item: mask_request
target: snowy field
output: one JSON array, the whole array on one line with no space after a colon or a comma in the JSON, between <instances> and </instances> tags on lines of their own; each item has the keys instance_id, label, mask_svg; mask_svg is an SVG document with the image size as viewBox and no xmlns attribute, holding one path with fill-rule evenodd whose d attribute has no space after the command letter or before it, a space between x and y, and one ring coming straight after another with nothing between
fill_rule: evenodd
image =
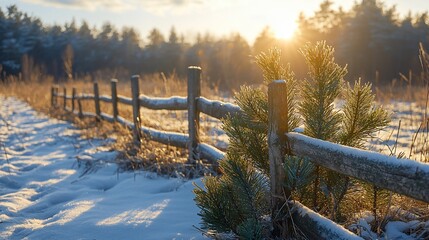
<instances>
[{"instance_id":1,"label":"snowy field","mask_svg":"<svg viewBox=\"0 0 429 240\"><path fill-rule=\"evenodd\" d=\"M125 173L118 173L115 163L116 153L107 148L108 140L85 140L80 137L80 132L69 123L49 118L34 111L26 104L12 98L4 98L0 98L0 239L165 239L205 239L193 226L199 226L200 218L197 214L198 210L193 200L193 181L185 181L178 179L167 179L147 172ZM201 180L195 180L200 184Z\"/></svg>"},{"instance_id":2,"label":"snowy field","mask_svg":"<svg viewBox=\"0 0 429 240\"><path fill-rule=\"evenodd\" d=\"M429 124L428 119L425 119L425 107L414 103L393 101L389 104L384 106L391 114L391 123L387 128L379 132L368 142L367 147L371 150L389 155L391 154L397 156L401 153L404 153L404 157L419 161L425 162L429 161ZM424 123L420 130L419 128L423 121ZM429 109L427 109L428 114Z\"/></svg>"},{"instance_id":3,"label":"snowy field","mask_svg":"<svg viewBox=\"0 0 429 240\"><path fill-rule=\"evenodd\" d=\"M145 171L137 172L119 173L115 161L118 154L107 147L112 140L90 140L81 138L80 131L67 122L49 118L32 110L28 105L13 98L4 98L0 98L0 239L206 239L194 226L199 226L200 218L197 214L199 210L193 200L193 182L201 183L201 179L190 181L178 179L168 179ZM393 150L397 153L403 151L408 155L412 139L422 119L424 109L412 104L395 103L387 106L393 113L391 125L368 143L371 149L388 153ZM202 130L205 140L222 147L226 146L227 138L221 130L219 121L202 116ZM153 123L161 125L168 130L186 129L186 113L172 113L157 111L161 114L146 114L154 118ZM419 224L415 220L408 223L392 222L387 225L388 239L415 239L400 232ZM351 228L368 228L365 217ZM363 235L369 239L377 239L375 233L363 231ZM401 120L401 127L398 132L399 120Z\"/></svg>"}]
</instances>

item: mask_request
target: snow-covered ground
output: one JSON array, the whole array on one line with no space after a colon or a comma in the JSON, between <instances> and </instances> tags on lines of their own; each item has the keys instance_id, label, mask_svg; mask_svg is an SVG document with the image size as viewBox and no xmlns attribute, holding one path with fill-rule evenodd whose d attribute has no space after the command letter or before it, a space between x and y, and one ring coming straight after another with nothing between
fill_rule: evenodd
<instances>
[{"instance_id":1,"label":"snow-covered ground","mask_svg":"<svg viewBox=\"0 0 429 240\"><path fill-rule=\"evenodd\" d=\"M80 131L67 122L51 119L34 111L26 104L14 98L4 98L0 96L0 239L206 239L194 226L198 227L201 220L198 214L199 210L193 200L193 181L201 185L201 179L190 181L178 179L168 179L145 171L119 173L115 161L118 154L107 147L112 140L90 140L81 138ZM403 150L408 157L411 141L422 119L424 109L412 104L394 103L388 106L393 112L393 122L386 131L382 131L368 143L371 149L387 153L397 145L396 154ZM224 148L229 140L220 128L220 122L202 115L202 126L203 139ZM144 114L154 118L153 125L160 124L167 130L186 129L186 113L156 111L160 114ZM400 231L413 227L403 225L416 223L392 222L388 224L388 239L413 239ZM364 228L367 224L364 218L351 228ZM364 236L371 238L378 238L371 232L362 230ZM397 133L400 119L401 127ZM427 134L422 137L427 139Z\"/></svg>"},{"instance_id":2,"label":"snow-covered ground","mask_svg":"<svg viewBox=\"0 0 429 240\"><path fill-rule=\"evenodd\" d=\"M428 119L425 119L425 114L429 109L425 111L425 107L414 103L398 101L393 101L388 104L383 106L391 113L391 122L387 128L381 131L372 139L368 142L367 147L371 150L385 154L398 156L400 153L404 153L404 157L419 161L427 162L429 159L429 124Z\"/></svg>"},{"instance_id":3,"label":"snow-covered ground","mask_svg":"<svg viewBox=\"0 0 429 240\"><path fill-rule=\"evenodd\" d=\"M194 226L199 226L200 218L197 214L199 210L194 203L193 182L201 184L201 180L185 181L178 179L169 179L146 172L118 173L116 165L114 161L118 154L106 147L109 140L87 140L80 137L80 132L69 123L49 118L34 111L26 104L13 98L0 97L0 239L205 239Z\"/></svg>"}]
</instances>

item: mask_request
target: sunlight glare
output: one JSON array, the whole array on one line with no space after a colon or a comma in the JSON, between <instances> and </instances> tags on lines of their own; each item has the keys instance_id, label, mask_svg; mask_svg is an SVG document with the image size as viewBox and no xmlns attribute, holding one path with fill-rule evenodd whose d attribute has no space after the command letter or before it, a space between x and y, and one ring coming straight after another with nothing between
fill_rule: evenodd
<instances>
[{"instance_id":1,"label":"sunlight glare","mask_svg":"<svg viewBox=\"0 0 429 240\"><path fill-rule=\"evenodd\" d=\"M157 218L168 205L171 199L164 199L163 201L154 204L145 209L139 209L129 210L114 216L108 218L98 222L97 224L98 226L105 225L116 225L120 223L127 225L132 225L136 226L142 224L144 224L146 228L151 225L153 221Z\"/></svg>"},{"instance_id":2,"label":"sunlight glare","mask_svg":"<svg viewBox=\"0 0 429 240\"><path fill-rule=\"evenodd\" d=\"M276 38L281 39L288 40L293 38L297 29L297 24L295 20L296 19L292 19L278 18L272 22L271 27L276 37Z\"/></svg>"}]
</instances>

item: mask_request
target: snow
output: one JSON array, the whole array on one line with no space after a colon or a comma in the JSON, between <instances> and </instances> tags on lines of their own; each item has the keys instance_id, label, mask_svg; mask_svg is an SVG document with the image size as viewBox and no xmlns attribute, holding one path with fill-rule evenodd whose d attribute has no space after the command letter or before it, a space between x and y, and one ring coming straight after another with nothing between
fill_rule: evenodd
<instances>
[{"instance_id":1,"label":"snow","mask_svg":"<svg viewBox=\"0 0 429 240\"><path fill-rule=\"evenodd\" d=\"M357 224L352 224L350 227L351 230L355 230L354 231L359 233L359 235L365 239L377 239L377 234L371 231L371 227L369 223L370 222L372 222L374 219L373 215L371 221L368 220L367 218L362 218L358 220Z\"/></svg>"},{"instance_id":2,"label":"snow","mask_svg":"<svg viewBox=\"0 0 429 240\"><path fill-rule=\"evenodd\" d=\"M186 97L174 96L167 98L154 97L150 97L143 95L139 95L140 104L143 106L147 108L154 109L163 109L171 107L169 106L174 106L173 108L187 109L187 99Z\"/></svg>"},{"instance_id":3,"label":"snow","mask_svg":"<svg viewBox=\"0 0 429 240\"><path fill-rule=\"evenodd\" d=\"M195 206L192 181L184 181L180 179L168 179L145 171L119 173L114 161L117 157L117 153L109 149L108 145L111 140L88 140L81 138L80 131L64 121L54 120L35 112L27 105L13 98L4 98L0 97L0 239L206 239L194 226L199 226L201 219L197 214L200 210ZM419 122L420 111L415 106L397 104L392 106L395 110L394 123L389 127L392 131L380 133L375 140L371 141L372 149L379 151L388 141L384 136L395 130L398 119L402 119L398 142L400 151L405 151L410 138L415 134L417 128L413 128L411 123ZM184 130L187 125L185 112L160 110L154 111L142 109L142 116L152 121L155 127L162 126L164 131ZM221 145L226 146L229 139L219 127L221 121L202 115L201 122L204 129L202 133L204 140L216 146ZM392 222L387 224L384 236L390 239L407 239L413 236L403 234L409 229L415 228L415 222ZM365 232L365 228L369 228L368 219L361 219L353 226L361 229L361 237L378 237L370 229ZM419 167L423 164L400 159L396 164ZM319 214L307 212L302 208L301 214L310 214L313 219L323 219ZM211 155L222 157L222 152L212 148ZM337 225L327 220L321 221L323 226ZM132 126L131 122L119 117L120 121ZM387 158L382 161L392 163L392 158ZM200 178L195 183L202 185ZM202 144L201 149L209 146ZM408 119L408 114L414 115ZM169 119L174 118L174 124Z\"/></svg>"},{"instance_id":4,"label":"snow","mask_svg":"<svg viewBox=\"0 0 429 240\"><path fill-rule=\"evenodd\" d=\"M419 225L420 221L414 220L416 221L412 221L405 223L406 222L396 221L390 221L386 226L386 230L385 237L388 239L399 239L408 240L417 239L415 238L403 233L405 231Z\"/></svg>"},{"instance_id":5,"label":"snow","mask_svg":"<svg viewBox=\"0 0 429 240\"><path fill-rule=\"evenodd\" d=\"M390 103L383 106L386 109L392 113L392 121L385 131L378 132L370 142L369 140L367 147L372 150L386 154L398 154L402 152L405 153L408 158L424 162L427 157L424 153L427 148L427 138L429 129L425 128L420 129L420 134L417 134L419 129L420 124L426 122L425 115L428 109L424 106L415 102L397 101L391 101Z\"/></svg>"},{"instance_id":6,"label":"snow","mask_svg":"<svg viewBox=\"0 0 429 240\"><path fill-rule=\"evenodd\" d=\"M272 82L278 84L285 83L287 82L284 80L275 80Z\"/></svg>"},{"instance_id":7,"label":"snow","mask_svg":"<svg viewBox=\"0 0 429 240\"><path fill-rule=\"evenodd\" d=\"M355 148L341 145L318 139L313 138L297 133L292 132L285 134L290 138L296 139L307 143L324 149L328 149L334 152L341 152L347 155L352 156L356 158L365 158L370 160L381 164L386 165L397 167L397 169L408 169L410 174L416 173L425 174L425 175L429 174L429 164L424 163L409 159L399 159L393 156L389 156L375 152Z\"/></svg>"},{"instance_id":8,"label":"snow","mask_svg":"<svg viewBox=\"0 0 429 240\"><path fill-rule=\"evenodd\" d=\"M225 153L210 145L203 143L201 144L199 144L199 148L203 155L205 154L207 158L211 159L215 159L220 160L224 158L225 157Z\"/></svg>"},{"instance_id":9,"label":"snow","mask_svg":"<svg viewBox=\"0 0 429 240\"><path fill-rule=\"evenodd\" d=\"M339 239L362 240L362 238L352 233L341 226L319 214L311 210L305 206L298 202L294 202L296 209L301 217L307 217L311 219L313 223L317 224L318 229L324 229L320 232L327 234L324 236L320 236L324 239L329 239L335 236L335 239Z\"/></svg>"},{"instance_id":10,"label":"snow","mask_svg":"<svg viewBox=\"0 0 429 240\"><path fill-rule=\"evenodd\" d=\"M203 111L206 109L210 111L211 109L211 113L207 113L207 114L219 119L226 117L229 114L233 115L234 114L240 113L242 112L241 108L237 105L227 102L225 102L217 100L211 100L203 97L199 97L198 101L198 105L202 107L201 111L205 112Z\"/></svg>"},{"instance_id":11,"label":"snow","mask_svg":"<svg viewBox=\"0 0 429 240\"><path fill-rule=\"evenodd\" d=\"M48 118L35 112L27 104L12 98L0 98L0 160L0 239L206 239L194 226L198 226L201 220L197 214L199 210L193 200L193 181L185 181L181 179L169 179L145 171L119 173L115 161L118 154L107 146L111 140L90 140L80 137L80 131L67 122ZM201 185L201 179L196 179L196 183Z\"/></svg>"}]
</instances>

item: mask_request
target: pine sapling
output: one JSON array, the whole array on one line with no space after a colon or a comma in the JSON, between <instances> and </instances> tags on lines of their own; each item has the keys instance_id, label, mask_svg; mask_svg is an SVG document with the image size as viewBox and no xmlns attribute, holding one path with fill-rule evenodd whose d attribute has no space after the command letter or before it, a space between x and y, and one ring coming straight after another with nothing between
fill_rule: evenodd
<instances>
[{"instance_id":1,"label":"pine sapling","mask_svg":"<svg viewBox=\"0 0 429 240\"><path fill-rule=\"evenodd\" d=\"M308 74L309 78L304 81L301 91L302 99L299 110L304 120L304 134L316 138L329 141L335 141L341 121L341 115L334 107L334 100L340 95L343 79L347 72L346 67L342 67L335 63L333 55L334 51L332 47L327 46L325 42L319 42L315 45L307 44L301 52L305 59L309 70ZM320 191L321 171L320 167L316 165L315 172L315 178L313 190L313 208L318 209L319 205L318 196Z\"/></svg>"}]
</instances>

